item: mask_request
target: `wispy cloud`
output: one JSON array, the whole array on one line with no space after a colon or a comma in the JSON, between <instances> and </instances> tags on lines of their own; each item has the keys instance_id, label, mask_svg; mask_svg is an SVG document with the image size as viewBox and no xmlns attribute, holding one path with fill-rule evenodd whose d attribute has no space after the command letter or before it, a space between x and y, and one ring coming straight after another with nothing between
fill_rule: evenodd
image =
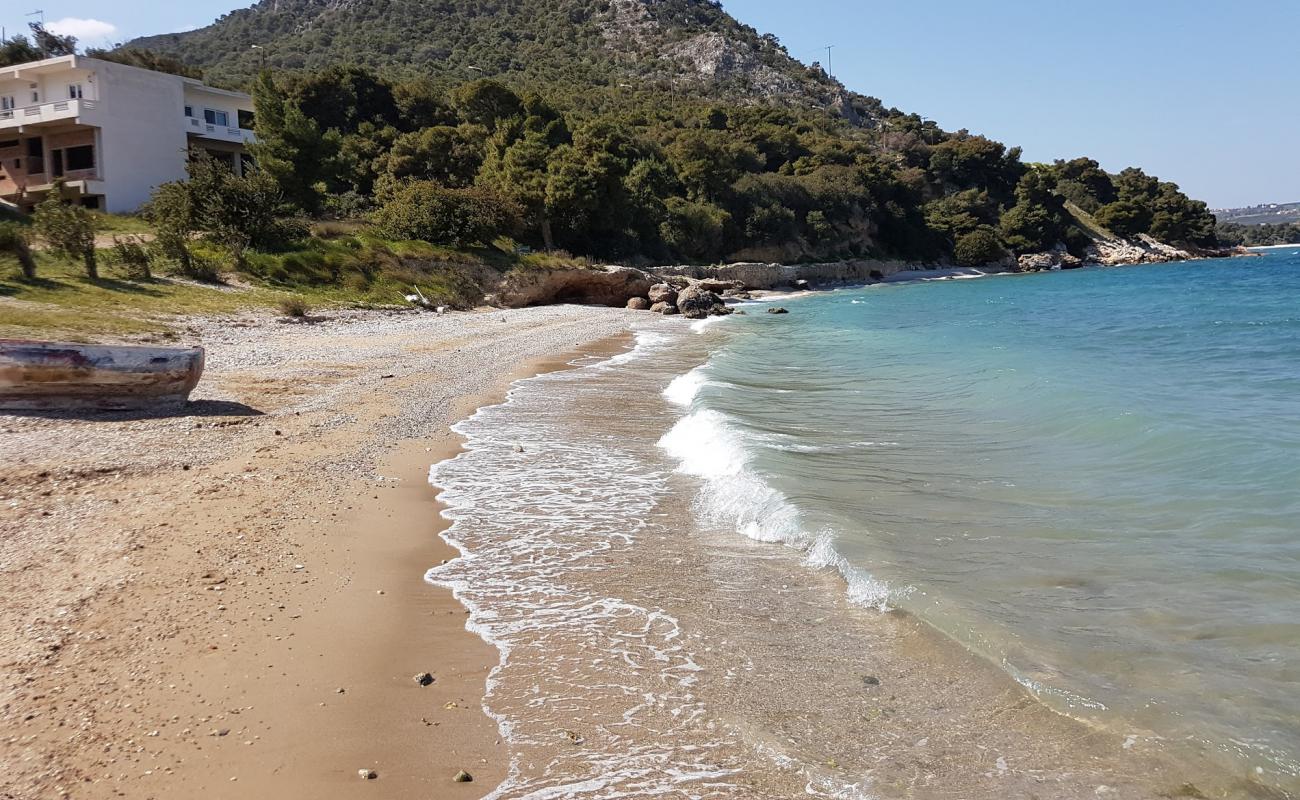
<instances>
[{"instance_id":1,"label":"wispy cloud","mask_svg":"<svg viewBox=\"0 0 1300 800\"><path fill-rule=\"evenodd\" d=\"M60 35L70 35L75 37L79 40L98 40L110 38L117 34L118 28L113 24L93 18L66 17L61 19L47 23L47 28L51 31Z\"/></svg>"}]
</instances>

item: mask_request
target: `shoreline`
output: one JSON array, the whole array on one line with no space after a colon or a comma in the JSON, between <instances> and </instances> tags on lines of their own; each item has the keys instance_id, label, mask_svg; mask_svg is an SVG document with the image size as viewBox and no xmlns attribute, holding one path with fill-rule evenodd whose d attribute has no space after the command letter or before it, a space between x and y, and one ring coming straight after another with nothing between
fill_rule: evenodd
<instances>
[{"instance_id":1,"label":"shoreline","mask_svg":"<svg viewBox=\"0 0 1300 800\"><path fill-rule=\"evenodd\" d=\"M1191 783L1191 774L1147 747L1155 739L1103 729L1052 707L988 659L909 611L881 612L854 604L841 574L806 562L807 553L757 540L695 516L698 486L691 470L668 472L668 484L653 489L642 482L663 472L660 435L679 420L659 391L679 373L677 346L671 355L653 348L611 369L566 372L553 381L524 381L505 403L482 408L460 427L473 445L441 482L453 491L452 506L468 520L455 538L468 557L430 574L470 592L466 602L481 633L504 653L484 705L508 725L519 753L501 796L552 796L593 784L617 792L637 785L647 793L686 792L706 779L717 797L853 796L875 788L959 791L970 797L996 797L1011 789L1055 788L1060 796L1089 796L1102 784L1121 797L1154 797ZM927 764L923 776L893 769L917 758ZM560 486L583 486L580 504L569 505ZM683 329L676 344L696 355L695 336ZM656 771L647 775L641 757L655 752ZM614 617L589 613L601 604L619 609ZM593 432L590 420L608 420Z\"/></svg>"},{"instance_id":2,"label":"shoreline","mask_svg":"<svg viewBox=\"0 0 1300 800\"><path fill-rule=\"evenodd\" d=\"M362 769L373 769L385 795L480 796L503 777L506 760L495 723L482 713L481 696L496 651L464 628L465 610L447 591L424 583L423 572L456 553L436 535L445 524L427 478L429 465L458 453L462 441L448 427L503 394L515 378L627 330L634 318L622 311L570 307L448 316L360 314L316 326L284 326L269 320L198 322L213 365L189 409L178 417L0 418L7 452L0 474L0 497L16 514L1 526L0 577L15 589L4 610L3 720L15 732L0 747L9 769L0 785L0 796L139 797L352 797ZM412 677L425 670L436 680L422 689ZM451 781L462 768L475 778L468 786Z\"/></svg>"}]
</instances>

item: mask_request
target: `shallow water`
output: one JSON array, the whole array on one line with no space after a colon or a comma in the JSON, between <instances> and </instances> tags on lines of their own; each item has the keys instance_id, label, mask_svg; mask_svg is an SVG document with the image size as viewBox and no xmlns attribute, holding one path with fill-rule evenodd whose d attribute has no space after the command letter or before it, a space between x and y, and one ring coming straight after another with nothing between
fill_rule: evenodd
<instances>
[{"instance_id":1,"label":"shallow water","mask_svg":"<svg viewBox=\"0 0 1300 800\"><path fill-rule=\"evenodd\" d=\"M1285 250L1259 258L859 288L784 301L792 315L749 314L711 330L721 341L705 365L675 380L665 395L687 413L662 443L684 472L701 478L703 515L757 540L786 542L846 578L850 598L863 606L904 608L1002 667L1051 706L1142 741L1170 741L1234 774L1295 792L1300 780L1300 257Z\"/></svg>"},{"instance_id":2,"label":"shallow water","mask_svg":"<svg viewBox=\"0 0 1300 800\"><path fill-rule=\"evenodd\" d=\"M503 405L487 407L459 426L468 450L430 473L448 505L449 537L466 555L429 571L429 580L451 586L471 610L470 626L502 651L484 702L511 747L510 775L491 798L621 797L1145 797L1189 795L1266 797L1277 772L1254 736L1246 759L1229 758L1214 726L1230 716L1212 709L1193 719L1095 687L1150 685L1183 697L1159 661L1179 653L1151 640L1140 663L1128 664L1112 614L1157 628L1163 603L1122 592L1179 583L1196 560L1175 544L1177 527L1223 509L1210 501L1136 537L1133 519L1155 519L1171 499L1151 494L1156 477L1131 467L1092 467L1084 456L1114 457L1096 442L1050 455L1044 442L1076 444L1117 423L1134 451L1159 453L1168 442L1151 443L1096 410L1095 382L1047 373L1054 333L1038 335L1020 319L1057 317L1032 296L1105 298L1109 291L1068 274L851 290L791 301L788 318L755 314L693 329L676 320L648 324L633 352L520 382ZM1160 583L1121 574L1144 552L1165 559ZM1052 711L995 664L1001 661L1048 702L1104 724L1087 726ZM1077 415L1053 427L1043 398L1075 398ZM1228 620L1224 635L1285 639L1284 632ZM1025 351L1019 367L975 362L975 354ZM1268 730L1294 731L1285 701L1273 703ZM985 309L993 318L959 325L960 309ZM1134 540L1130 555L1109 557L1121 532ZM1250 505L1255 519L1274 518L1263 497ZM1230 552L1234 537L1219 536L1216 553ZM1114 270L1086 280L1117 280L1128 270ZM1102 400L1127 408L1113 387ZM1058 646L1088 636L1086 646Z\"/></svg>"}]
</instances>

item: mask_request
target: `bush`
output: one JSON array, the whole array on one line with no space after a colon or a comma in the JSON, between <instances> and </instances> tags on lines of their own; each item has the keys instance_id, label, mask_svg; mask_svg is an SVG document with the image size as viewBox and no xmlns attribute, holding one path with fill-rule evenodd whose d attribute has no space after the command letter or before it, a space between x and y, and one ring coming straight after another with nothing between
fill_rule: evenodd
<instances>
[{"instance_id":1,"label":"bush","mask_svg":"<svg viewBox=\"0 0 1300 800\"><path fill-rule=\"evenodd\" d=\"M0 221L0 253L7 253L13 256L18 262L23 275L28 281L36 278L36 265L30 250L29 234L26 228L17 222L5 221Z\"/></svg>"},{"instance_id":2,"label":"bush","mask_svg":"<svg viewBox=\"0 0 1300 800\"><path fill-rule=\"evenodd\" d=\"M300 296L289 296L280 300L279 306L280 311L286 316L294 318L303 318L307 316L311 309L309 304Z\"/></svg>"},{"instance_id":3,"label":"bush","mask_svg":"<svg viewBox=\"0 0 1300 800\"><path fill-rule=\"evenodd\" d=\"M160 256L175 263L181 274L194 277L194 257L190 248L190 241L197 227L194 199L189 187L183 182L178 181L161 184L154 192L144 212L145 217L153 224L156 233L153 247Z\"/></svg>"},{"instance_id":4,"label":"bush","mask_svg":"<svg viewBox=\"0 0 1300 800\"><path fill-rule=\"evenodd\" d=\"M72 260L80 259L84 263L87 276L93 280L98 278L98 272L95 248L96 222L90 211L83 207L64 203L61 198L62 184L57 182L45 201L39 204L34 215L34 225L37 232L52 252Z\"/></svg>"},{"instance_id":5,"label":"bush","mask_svg":"<svg viewBox=\"0 0 1300 800\"><path fill-rule=\"evenodd\" d=\"M398 187L375 214L375 221L383 233L391 238L420 240L432 243L459 246L489 242L497 236L510 233L517 224L518 214L511 205L490 191L479 187L461 189L445 187L430 181L414 181Z\"/></svg>"},{"instance_id":6,"label":"bush","mask_svg":"<svg viewBox=\"0 0 1300 800\"><path fill-rule=\"evenodd\" d=\"M122 267L127 277L134 280L148 280L152 277L151 268L151 257L141 238L137 236L130 236L122 237L114 236L113 256L116 263Z\"/></svg>"},{"instance_id":7,"label":"bush","mask_svg":"<svg viewBox=\"0 0 1300 800\"><path fill-rule=\"evenodd\" d=\"M1003 258L1005 252L996 234L992 228L987 226L982 226L960 237L956 243L955 252L955 262L961 266L976 267L996 262Z\"/></svg>"},{"instance_id":8,"label":"bush","mask_svg":"<svg viewBox=\"0 0 1300 800\"><path fill-rule=\"evenodd\" d=\"M690 258L701 260L713 259L721 255L727 228L731 222L730 213L710 203L689 201L678 198L669 198L666 204L668 218L661 226L660 234L666 243L677 252Z\"/></svg>"}]
</instances>

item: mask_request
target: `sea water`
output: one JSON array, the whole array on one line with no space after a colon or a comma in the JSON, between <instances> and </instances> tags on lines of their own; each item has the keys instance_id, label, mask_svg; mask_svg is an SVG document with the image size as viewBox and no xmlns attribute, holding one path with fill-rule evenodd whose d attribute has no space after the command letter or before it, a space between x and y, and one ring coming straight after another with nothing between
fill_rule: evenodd
<instances>
[{"instance_id":1,"label":"sea water","mask_svg":"<svg viewBox=\"0 0 1300 800\"><path fill-rule=\"evenodd\" d=\"M704 477L702 509L756 540L786 542L841 573L855 602L905 609L997 664L1058 710L1168 740L1192 740L1237 759L1237 767L1293 789L1300 771L1300 252L1299 248L1252 258L863 287L783 301L790 315L766 315L761 305L727 324L729 335L705 365L677 380L667 394L688 413L663 443L686 471Z\"/></svg>"},{"instance_id":2,"label":"sea water","mask_svg":"<svg viewBox=\"0 0 1300 800\"><path fill-rule=\"evenodd\" d=\"M1078 797L1284 797L1296 788L1300 727L1300 261L1288 252L1262 258L852 288L779 300L791 314L766 315L764 302L707 327L648 317L632 351L517 383L506 400L457 425L467 451L433 468L462 557L430 570L429 581L451 587L471 611L469 626L501 650L484 702L510 752L509 776L491 798Z\"/></svg>"}]
</instances>

